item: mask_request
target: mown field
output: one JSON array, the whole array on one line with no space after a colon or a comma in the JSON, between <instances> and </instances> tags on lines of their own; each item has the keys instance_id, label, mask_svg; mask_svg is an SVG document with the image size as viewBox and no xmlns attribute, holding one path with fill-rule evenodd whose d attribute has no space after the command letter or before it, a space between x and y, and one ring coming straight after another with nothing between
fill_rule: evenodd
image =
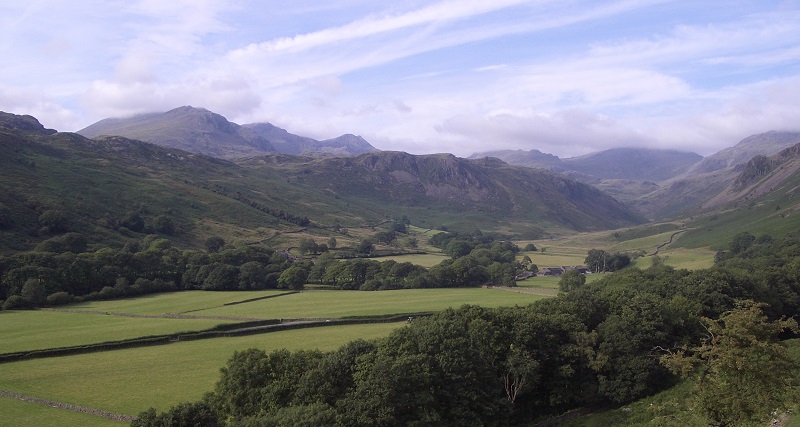
<instances>
[{"instance_id":1,"label":"mown field","mask_svg":"<svg viewBox=\"0 0 800 427\"><path fill-rule=\"evenodd\" d=\"M472 288L468 289L430 289L371 292L349 291L308 291L287 295L274 291L252 292L215 292L191 291L151 295L123 300L88 302L65 307L70 312L52 311L12 311L0 313L0 334L3 338L2 352L85 344L132 337L204 329L234 320L219 320L234 317L270 319L283 318L329 318L438 311L467 304L491 307L527 304L546 296L493 289ZM308 328L236 337L183 341L160 345L5 363L0 364L0 389L33 396L39 398L133 416L152 406L162 411L181 402L196 400L214 387L220 369L235 351L254 347L270 351L284 348L292 350L305 349L333 350L354 339L373 339L386 336L396 328L406 326L406 322ZM18 401L12 398L0 397L0 425L117 425L121 424L97 417ZM170 317L132 317L137 316L158 316L166 313L204 316L198 319L185 319ZM276 295L280 296L233 305L224 304L248 299Z\"/></svg>"},{"instance_id":2,"label":"mown field","mask_svg":"<svg viewBox=\"0 0 800 427\"><path fill-rule=\"evenodd\" d=\"M268 351L285 348L291 350L308 349L333 350L350 341L359 338L370 339L383 337L397 327L402 327L407 323L402 323L320 327L237 337L188 341L162 345L42 359L0 364L0 388L45 399L101 409L122 414L135 415L151 406L164 410L178 403L200 399L204 393L211 390L218 378L219 370L237 349L258 348Z\"/></svg>"}]
</instances>

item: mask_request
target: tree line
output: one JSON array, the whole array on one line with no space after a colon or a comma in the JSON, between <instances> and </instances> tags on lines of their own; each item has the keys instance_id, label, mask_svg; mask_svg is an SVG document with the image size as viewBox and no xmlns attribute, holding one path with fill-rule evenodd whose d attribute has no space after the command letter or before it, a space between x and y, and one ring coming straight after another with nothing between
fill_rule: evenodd
<instances>
[{"instance_id":1,"label":"tree line","mask_svg":"<svg viewBox=\"0 0 800 427\"><path fill-rule=\"evenodd\" d=\"M120 249L103 248L93 252L81 252L86 246L85 238L74 232L63 236L66 242L63 246L43 248L52 250L29 251L0 257L0 298L4 299L2 307L7 309L66 304L81 299L87 300L120 298L147 293L194 289L211 290L247 290L281 288L293 289L302 288L306 276L296 277L298 268L309 268L302 263L293 263L286 255L264 247L255 245L238 247L225 246L221 238L210 238L207 242L209 251L183 250L176 248L167 240L151 234L138 241L130 242Z\"/></svg>"},{"instance_id":2,"label":"tree line","mask_svg":"<svg viewBox=\"0 0 800 427\"><path fill-rule=\"evenodd\" d=\"M563 294L525 306L490 309L473 306L450 309L428 318L418 319L381 340L352 342L333 352L248 349L236 352L223 369L215 388L198 402L186 403L160 413L152 409L141 413L132 426L206 425L211 426L306 426L319 425L362 426L501 426L531 423L574 408L603 404L624 404L674 385L681 374L697 373L703 380L696 396L710 426L761 422L793 403L797 367L777 338L798 329L791 319L800 309L800 234L778 239L745 239L745 246L721 252L713 268L693 271L675 269L658 262L645 269L629 268ZM736 377L736 363L746 363L748 375ZM769 380L759 382L757 372L767 373Z\"/></svg>"}]
</instances>

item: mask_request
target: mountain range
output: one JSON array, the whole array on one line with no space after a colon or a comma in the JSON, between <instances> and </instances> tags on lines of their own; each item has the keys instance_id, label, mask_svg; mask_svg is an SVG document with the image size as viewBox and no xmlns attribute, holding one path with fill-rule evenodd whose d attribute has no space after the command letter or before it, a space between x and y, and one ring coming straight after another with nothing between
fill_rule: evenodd
<instances>
[{"instance_id":1,"label":"mountain range","mask_svg":"<svg viewBox=\"0 0 800 427\"><path fill-rule=\"evenodd\" d=\"M474 154L469 158L495 157L512 164L545 169L570 176L582 182L593 185L637 210L651 220L667 219L699 205L721 192L736 179L740 168L755 156L771 156L800 142L800 132L770 131L745 138L735 145L704 158L698 154L678 151L637 148L616 148L578 157L562 159L536 150L500 150Z\"/></svg>"},{"instance_id":2,"label":"mountain range","mask_svg":"<svg viewBox=\"0 0 800 427\"><path fill-rule=\"evenodd\" d=\"M300 237L337 237L342 243L356 241L381 223L404 216L420 227L459 230L501 230L532 239L570 230L599 230L641 224L645 218L596 188L552 172L511 165L496 159L469 160L449 155L418 156L397 152L374 152L344 157L273 154L245 157L233 161L118 136L89 137L45 129L34 117L0 113L0 251L26 250L65 232L78 232L90 238L91 243L120 245L131 239L154 233L185 246L199 246L209 236L217 235L248 242L266 242L274 246L286 245Z\"/></svg>"},{"instance_id":3,"label":"mountain range","mask_svg":"<svg viewBox=\"0 0 800 427\"><path fill-rule=\"evenodd\" d=\"M762 200L781 200L782 209L796 207L794 183L800 133L769 132L744 139L735 146L708 157L674 151L623 148L567 159L536 151L500 151L460 158L449 154L421 155L378 150L352 134L324 142L296 135L267 123L239 125L205 109L182 107L170 111L124 119L106 119L81 131L84 135L46 129L34 118L0 112L0 251L29 248L50 237L53 230L71 230L94 236L100 241L121 243L138 233L159 233L159 223L172 222L172 240L194 247L211 235L235 236L248 241L288 242L287 232L319 237L334 235L345 241L356 239L362 232L348 234L348 230L371 230L376 225L401 216L409 217L414 225L429 228L505 230L531 239L566 232L631 227L649 220L662 220L735 210L746 206L770 205ZM143 219L143 228L131 229L125 219L133 215ZM60 215L67 226L50 227L46 218Z\"/></svg>"},{"instance_id":4,"label":"mountain range","mask_svg":"<svg viewBox=\"0 0 800 427\"><path fill-rule=\"evenodd\" d=\"M127 118L110 118L102 120L78 131L81 135L91 138L102 136L121 136L155 144L220 158L238 158L273 153L331 155L352 155L378 151L361 137L349 134L321 141L292 134L285 130L268 123L258 123L239 125L228 121L225 117L202 108L184 106L166 112L142 114Z\"/></svg>"}]
</instances>

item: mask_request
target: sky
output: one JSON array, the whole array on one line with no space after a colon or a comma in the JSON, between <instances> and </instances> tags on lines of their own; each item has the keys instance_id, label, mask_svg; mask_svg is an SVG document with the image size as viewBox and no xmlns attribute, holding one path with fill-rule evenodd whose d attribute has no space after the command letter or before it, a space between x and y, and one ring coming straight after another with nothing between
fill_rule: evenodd
<instances>
[{"instance_id":1,"label":"sky","mask_svg":"<svg viewBox=\"0 0 800 427\"><path fill-rule=\"evenodd\" d=\"M565 158L616 147L649 147L712 154L750 135L771 130L800 130L800 0L775 1L767 0L490 0L260 0L80 0L0 0L0 111L34 115L45 127L74 132L102 119L169 110L184 105L206 108L236 123L269 122L296 134L324 140L348 133L360 135L378 149L423 154L447 152L462 156L502 149L538 150Z\"/></svg>"}]
</instances>

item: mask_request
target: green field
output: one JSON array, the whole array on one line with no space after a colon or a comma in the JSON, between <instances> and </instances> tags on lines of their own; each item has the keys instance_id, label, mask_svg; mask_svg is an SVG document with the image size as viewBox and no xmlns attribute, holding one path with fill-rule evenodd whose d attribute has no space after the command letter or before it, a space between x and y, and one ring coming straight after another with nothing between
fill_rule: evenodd
<instances>
[{"instance_id":1,"label":"green field","mask_svg":"<svg viewBox=\"0 0 800 427\"><path fill-rule=\"evenodd\" d=\"M0 311L0 336L2 340L0 347L0 353L7 353L25 350L31 350L71 346L127 339L152 335L159 335L207 329L226 322L210 319L135 318L94 314L42 311Z\"/></svg>"},{"instance_id":2,"label":"green field","mask_svg":"<svg viewBox=\"0 0 800 427\"><path fill-rule=\"evenodd\" d=\"M437 311L466 304L494 307L506 305L524 305L542 298L531 295L512 294L495 290L479 288L459 288L455 289L418 289L387 291L353 291L313 290L235 305L224 306L213 301L217 294L230 294L204 291L190 291L153 295L115 301L100 301L68 307L89 311L118 312L137 314L158 314L169 311L170 304L181 299L185 296L196 303L186 303L184 307L193 307L190 312L183 310L177 312L200 316L254 318L263 319L300 318L339 318L343 317Z\"/></svg>"},{"instance_id":3,"label":"green field","mask_svg":"<svg viewBox=\"0 0 800 427\"><path fill-rule=\"evenodd\" d=\"M236 350L259 348L268 351L285 348L292 350L305 349L335 350L342 345L357 338L370 339L386 336L390 331L407 323L402 323L319 327L238 337L179 342L170 344L0 364L0 389L34 396L45 399L101 409L117 413L135 415L151 406L164 410L178 403L197 400L206 392L211 390L218 378L219 370ZM0 425L10 422L0 413Z\"/></svg>"},{"instance_id":4,"label":"green field","mask_svg":"<svg viewBox=\"0 0 800 427\"><path fill-rule=\"evenodd\" d=\"M260 291L189 291L155 294L146 295L128 299L104 301L96 301L70 305L69 309L92 311L131 313L149 315L159 315L168 313L187 314L199 310L222 306L226 304L261 297L279 295L287 292L272 290L264 290Z\"/></svg>"},{"instance_id":5,"label":"green field","mask_svg":"<svg viewBox=\"0 0 800 427\"><path fill-rule=\"evenodd\" d=\"M191 291L159 294L114 301L96 301L63 307L78 312L36 311L13 311L0 314L0 334L3 338L3 352L39 348L48 348L207 328L226 322L219 317L276 318L328 318L436 311L468 304L490 307L527 304L546 297L495 289L467 288L463 289L427 289L372 292L350 291L309 291L227 306L222 304L262 296L280 294L274 291L250 292L217 292ZM339 326L329 326L226 338L216 338L68 356L36 359L0 364L0 389L51 400L134 416L152 406L162 411L181 402L196 400L212 389L219 371L234 351L255 347L268 351L283 348L333 350L354 339L372 339L386 336L405 322ZM29 425L119 425L100 418L36 405L0 397L0 425L13 425L17 419L31 420ZM189 319L109 316L107 312L134 315L160 315L166 313L185 313L216 318Z\"/></svg>"},{"instance_id":6,"label":"green field","mask_svg":"<svg viewBox=\"0 0 800 427\"><path fill-rule=\"evenodd\" d=\"M685 249L675 249L673 250L660 251L658 255L665 264L677 268L682 268L692 270L708 268L712 267L714 262L715 251L696 249L697 250ZM651 256L641 257L633 261L631 265L644 269L650 267L652 262L652 257Z\"/></svg>"},{"instance_id":7,"label":"green field","mask_svg":"<svg viewBox=\"0 0 800 427\"><path fill-rule=\"evenodd\" d=\"M131 424L126 422L117 422L93 415L73 412L48 406L25 402L12 398L0 397L0 426L4 427L33 426L85 427L122 427Z\"/></svg>"}]
</instances>

